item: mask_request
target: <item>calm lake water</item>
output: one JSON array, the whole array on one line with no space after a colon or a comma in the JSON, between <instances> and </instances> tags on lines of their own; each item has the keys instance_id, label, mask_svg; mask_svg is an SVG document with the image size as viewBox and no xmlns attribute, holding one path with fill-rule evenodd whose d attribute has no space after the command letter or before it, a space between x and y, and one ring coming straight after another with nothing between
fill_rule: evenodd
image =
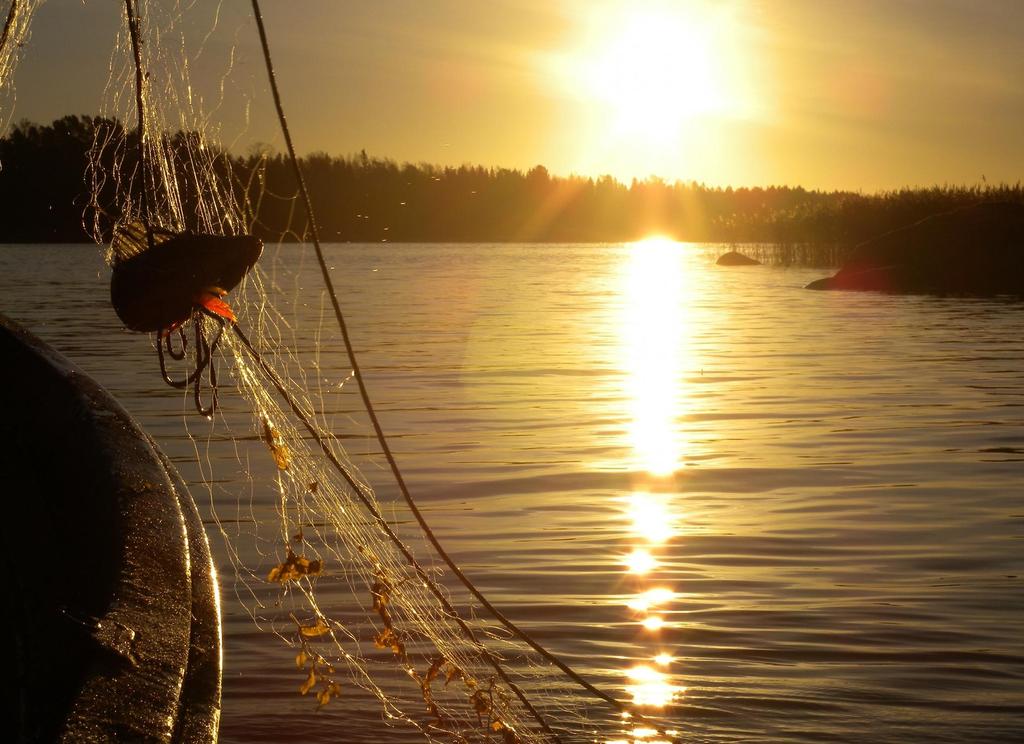
<instances>
[{"instance_id":1,"label":"calm lake water","mask_svg":"<svg viewBox=\"0 0 1024 744\"><path fill-rule=\"evenodd\" d=\"M1024 738L1024 304L1008 301L810 292L801 287L823 270L713 266L722 247L647 245L338 245L326 249L372 394L411 487L446 545L482 589L558 654L619 697L675 699L668 711L683 742L1006 742ZM108 303L108 274L97 248L5 245L0 248L0 309L39 334L106 386L157 440L194 487L201 511L210 508L184 424L191 403L161 382L149 338L123 331ZM416 741L410 731L366 726L340 701L319 711L298 693L292 650L255 626L238 601L223 542L211 537L224 582L226 653L222 741ZM295 268L298 278L277 277L307 332L297 337L323 346L322 384L336 384L346 373L311 255L302 246L269 247L264 262ZM220 421L208 426L192 414L187 422L218 482L213 498L272 503L272 487L240 477L237 449ZM352 423L350 450L373 450L365 428ZM228 418L241 406L227 385L222 393ZM611 729L597 741L625 738Z\"/></svg>"}]
</instances>

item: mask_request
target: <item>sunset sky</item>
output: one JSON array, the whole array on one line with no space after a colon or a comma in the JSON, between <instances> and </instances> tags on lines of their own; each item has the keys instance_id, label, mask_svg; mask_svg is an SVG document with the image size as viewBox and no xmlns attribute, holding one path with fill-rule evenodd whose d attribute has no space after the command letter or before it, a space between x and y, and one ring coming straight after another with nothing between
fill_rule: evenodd
<instances>
[{"instance_id":1,"label":"sunset sky","mask_svg":"<svg viewBox=\"0 0 1024 744\"><path fill-rule=\"evenodd\" d=\"M797 185L868 190L938 183L1017 182L1024 170L1024 3L1017 0L618 0L393 0L370 2L264 0L264 11L287 110L299 151L358 152L410 161L528 168L542 163L554 173L695 180L717 185ZM47 122L62 114L99 112L121 10L114 0L50 0L39 9L16 81L17 102L12 118ZM195 13L199 55L192 60L193 80L211 102L233 54L223 101L210 120L220 122L222 138L241 151L256 141L278 142L248 2L223 0L217 25L209 36L216 2Z\"/></svg>"}]
</instances>

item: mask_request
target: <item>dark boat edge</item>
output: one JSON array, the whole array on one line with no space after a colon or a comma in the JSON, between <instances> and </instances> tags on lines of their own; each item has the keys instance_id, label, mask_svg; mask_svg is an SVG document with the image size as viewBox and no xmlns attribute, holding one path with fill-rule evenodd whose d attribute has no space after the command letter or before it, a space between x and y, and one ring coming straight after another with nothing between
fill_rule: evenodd
<instances>
[{"instance_id":1,"label":"dark boat edge","mask_svg":"<svg viewBox=\"0 0 1024 744\"><path fill-rule=\"evenodd\" d=\"M3 557L11 585L5 594L4 635L17 694L5 697L4 714L12 740L25 742L139 740L169 742L211 742L217 740L221 700L221 622L216 574L198 511L183 481L153 442L111 395L72 363L22 327L0 314L0 399L5 415L0 418L0 456L8 513L2 527Z\"/></svg>"}]
</instances>

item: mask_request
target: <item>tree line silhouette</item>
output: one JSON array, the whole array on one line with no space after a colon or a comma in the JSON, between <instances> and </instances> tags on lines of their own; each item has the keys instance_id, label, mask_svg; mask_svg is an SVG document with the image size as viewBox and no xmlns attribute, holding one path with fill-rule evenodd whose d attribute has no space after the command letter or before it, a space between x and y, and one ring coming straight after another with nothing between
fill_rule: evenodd
<instances>
[{"instance_id":1,"label":"tree line silhouette","mask_svg":"<svg viewBox=\"0 0 1024 744\"><path fill-rule=\"evenodd\" d=\"M459 167L403 163L369 156L364 152L342 157L318 153L301 158L301 167L313 198L322 240L342 242L613 242L634 240L655 233L690 241L850 245L940 212L984 201L1024 201L1022 185L937 186L867 194L853 191L820 191L786 186L723 188L692 182L670 182L654 177L625 184L610 177L553 176L540 164L528 171L465 165ZM134 167L134 135L113 119L68 115L45 126L22 121L0 140L0 198L5 207L0 226L0 242L85 242L91 239L87 229L96 217L104 239L119 216L112 183L102 184L98 197L99 210L92 210L85 176L91 147L97 132L115 139L125 136L127 146L121 151L127 173ZM283 154L253 147L246 156L215 149L214 162L248 210L252 232L265 240L301 240L309 236L304 215L295 200L297 189L290 164ZM184 151L198 140L195 133L179 132L167 138L172 150ZM112 168L114 153L105 151L97 168Z\"/></svg>"}]
</instances>

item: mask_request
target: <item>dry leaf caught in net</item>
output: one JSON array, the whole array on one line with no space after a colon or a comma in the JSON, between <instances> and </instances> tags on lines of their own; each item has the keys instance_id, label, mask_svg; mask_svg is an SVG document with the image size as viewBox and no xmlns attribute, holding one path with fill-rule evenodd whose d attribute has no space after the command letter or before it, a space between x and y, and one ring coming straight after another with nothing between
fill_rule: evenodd
<instances>
[{"instance_id":1,"label":"dry leaf caught in net","mask_svg":"<svg viewBox=\"0 0 1024 744\"><path fill-rule=\"evenodd\" d=\"M297 555L289 548L285 561L276 566L268 573L267 581L272 582L283 583L292 580L296 580L304 576L316 576L322 573L322 562L317 559L311 560L302 555Z\"/></svg>"},{"instance_id":2,"label":"dry leaf caught in net","mask_svg":"<svg viewBox=\"0 0 1024 744\"><path fill-rule=\"evenodd\" d=\"M333 697L337 697L341 695L341 687L337 682L331 681L326 683L323 689L317 695L319 706L326 705Z\"/></svg>"},{"instance_id":3,"label":"dry leaf caught in net","mask_svg":"<svg viewBox=\"0 0 1024 744\"><path fill-rule=\"evenodd\" d=\"M375 647L383 649L390 649L395 654L400 656L405 654L405 647L403 643L396 632L390 628L385 628L375 635L374 641Z\"/></svg>"},{"instance_id":4,"label":"dry leaf caught in net","mask_svg":"<svg viewBox=\"0 0 1024 744\"><path fill-rule=\"evenodd\" d=\"M300 694L305 695L316 685L318 678L316 674L315 669L311 669L307 678L299 688Z\"/></svg>"},{"instance_id":5,"label":"dry leaf caught in net","mask_svg":"<svg viewBox=\"0 0 1024 744\"><path fill-rule=\"evenodd\" d=\"M291 453L288 447L283 442L282 436L279 431L268 418L263 418L263 431L262 436L263 440L270 450L273 458L277 466L280 470L287 470L291 463Z\"/></svg>"},{"instance_id":6,"label":"dry leaf caught in net","mask_svg":"<svg viewBox=\"0 0 1024 744\"><path fill-rule=\"evenodd\" d=\"M316 637L324 635L330 631L330 628L322 618L317 620L315 624L311 626L300 626L299 631L302 636L308 638Z\"/></svg>"}]
</instances>

